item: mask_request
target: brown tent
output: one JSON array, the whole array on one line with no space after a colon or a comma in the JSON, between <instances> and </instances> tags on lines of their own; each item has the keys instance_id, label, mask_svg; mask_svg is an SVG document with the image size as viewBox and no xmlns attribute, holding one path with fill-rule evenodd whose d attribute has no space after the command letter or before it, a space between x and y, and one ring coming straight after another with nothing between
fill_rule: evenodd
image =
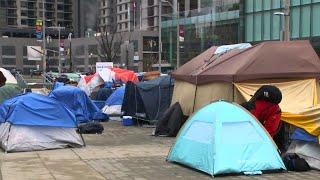
<instances>
[{"instance_id":1,"label":"brown tent","mask_svg":"<svg viewBox=\"0 0 320 180\"><path fill-rule=\"evenodd\" d=\"M194 84L204 84L217 81L234 82L240 82L246 80L272 78L290 78L313 77L320 77L320 63L317 55L309 42L310 41L293 41L287 42L272 41L268 42L264 42L244 50L233 50L221 55L213 55L214 51L217 47L213 47L196 57L173 73L173 78L183 80Z\"/></svg>"},{"instance_id":2,"label":"brown tent","mask_svg":"<svg viewBox=\"0 0 320 180\"><path fill-rule=\"evenodd\" d=\"M239 102L245 101L243 97L233 84L239 82L245 83L247 82L259 84L269 84L277 82L287 82L301 79L320 78L320 62L318 57L311 45L308 41L301 41L279 42L270 41L261 43L245 50L232 50L223 54L214 55L215 47L213 47L193 59L171 74L176 80L172 103L179 102L181 105L185 115L189 115L197 109L204 105L209 103L214 100L223 99Z\"/></svg>"}]
</instances>

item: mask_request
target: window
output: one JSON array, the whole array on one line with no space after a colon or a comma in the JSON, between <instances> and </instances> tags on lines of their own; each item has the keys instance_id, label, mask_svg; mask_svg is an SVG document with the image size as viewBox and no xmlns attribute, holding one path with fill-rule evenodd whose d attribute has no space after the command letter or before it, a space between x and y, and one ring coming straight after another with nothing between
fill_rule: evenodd
<instances>
[{"instance_id":1,"label":"window","mask_svg":"<svg viewBox=\"0 0 320 180\"><path fill-rule=\"evenodd\" d=\"M119 11L122 11L122 5L119 6Z\"/></svg>"},{"instance_id":2,"label":"window","mask_svg":"<svg viewBox=\"0 0 320 180\"><path fill-rule=\"evenodd\" d=\"M103 6L105 6L105 1L103 0L102 4L103 2Z\"/></svg>"},{"instance_id":3,"label":"window","mask_svg":"<svg viewBox=\"0 0 320 180\"><path fill-rule=\"evenodd\" d=\"M125 23L125 27L127 30L128 26L128 23Z\"/></svg>"},{"instance_id":4,"label":"window","mask_svg":"<svg viewBox=\"0 0 320 180\"><path fill-rule=\"evenodd\" d=\"M15 50L15 46L2 46L2 54L4 55L15 56L16 54Z\"/></svg>"},{"instance_id":5,"label":"window","mask_svg":"<svg viewBox=\"0 0 320 180\"><path fill-rule=\"evenodd\" d=\"M27 25L27 19L21 19L21 25Z\"/></svg>"},{"instance_id":6,"label":"window","mask_svg":"<svg viewBox=\"0 0 320 180\"><path fill-rule=\"evenodd\" d=\"M27 10L21 10L21 16L27 16L28 13Z\"/></svg>"},{"instance_id":7,"label":"window","mask_svg":"<svg viewBox=\"0 0 320 180\"><path fill-rule=\"evenodd\" d=\"M2 58L2 61L4 65L15 65L16 63L16 58Z\"/></svg>"},{"instance_id":8,"label":"window","mask_svg":"<svg viewBox=\"0 0 320 180\"><path fill-rule=\"evenodd\" d=\"M119 20L122 20L122 15L119 15Z\"/></svg>"},{"instance_id":9,"label":"window","mask_svg":"<svg viewBox=\"0 0 320 180\"><path fill-rule=\"evenodd\" d=\"M129 9L128 8L128 4L125 4L125 10Z\"/></svg>"},{"instance_id":10,"label":"window","mask_svg":"<svg viewBox=\"0 0 320 180\"><path fill-rule=\"evenodd\" d=\"M128 19L128 13L125 14L125 19Z\"/></svg>"}]
</instances>

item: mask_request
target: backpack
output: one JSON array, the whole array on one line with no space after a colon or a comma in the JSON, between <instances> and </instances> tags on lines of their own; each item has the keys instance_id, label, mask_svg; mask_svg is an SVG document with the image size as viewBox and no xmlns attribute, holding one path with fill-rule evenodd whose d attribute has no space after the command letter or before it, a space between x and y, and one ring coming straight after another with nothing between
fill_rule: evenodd
<instances>
[{"instance_id":1,"label":"backpack","mask_svg":"<svg viewBox=\"0 0 320 180\"><path fill-rule=\"evenodd\" d=\"M287 169L287 170L292 171L300 172L305 171L309 171L311 169L307 162L302 158L295 154L288 154L283 157L283 161Z\"/></svg>"},{"instance_id":2,"label":"backpack","mask_svg":"<svg viewBox=\"0 0 320 180\"><path fill-rule=\"evenodd\" d=\"M98 122L90 122L88 123L79 125L78 129L78 133L83 134L102 134L103 130L104 132L104 127Z\"/></svg>"}]
</instances>

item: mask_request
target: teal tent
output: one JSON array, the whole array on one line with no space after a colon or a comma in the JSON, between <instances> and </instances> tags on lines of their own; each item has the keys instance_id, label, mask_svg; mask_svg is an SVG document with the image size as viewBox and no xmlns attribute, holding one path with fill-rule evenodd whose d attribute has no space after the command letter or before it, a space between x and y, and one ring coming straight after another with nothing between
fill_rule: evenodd
<instances>
[{"instance_id":1,"label":"teal tent","mask_svg":"<svg viewBox=\"0 0 320 180\"><path fill-rule=\"evenodd\" d=\"M231 173L244 173L246 174L259 173L264 170L275 170L286 169L278 152L275 144L272 139L262 125L247 111L240 106L236 104L224 101L217 101L205 106L193 115L189 119L181 129L178 135L175 143L168 154L167 160L186 165L212 175Z\"/></svg>"}]
</instances>

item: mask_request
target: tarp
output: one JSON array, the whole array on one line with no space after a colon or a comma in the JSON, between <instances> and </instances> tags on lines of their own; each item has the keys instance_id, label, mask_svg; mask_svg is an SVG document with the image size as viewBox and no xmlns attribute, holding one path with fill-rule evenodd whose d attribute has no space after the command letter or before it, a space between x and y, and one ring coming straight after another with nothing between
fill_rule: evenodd
<instances>
[{"instance_id":1,"label":"tarp","mask_svg":"<svg viewBox=\"0 0 320 180\"><path fill-rule=\"evenodd\" d=\"M173 72L172 75L175 79L183 80L195 84L206 84L212 82L222 81L229 82L239 82L247 80L259 79L276 78L320 78L320 67L319 58L309 41L304 40L302 41L287 41L289 42L271 41L263 42L247 49L241 50L232 50L221 55L219 54L210 56L210 52L204 51L205 56L204 58L200 55ZM215 46L208 50L214 50Z\"/></svg>"},{"instance_id":2,"label":"tarp","mask_svg":"<svg viewBox=\"0 0 320 180\"><path fill-rule=\"evenodd\" d=\"M6 84L17 84L17 80L16 79L11 73L11 72L3 68L0 68L0 70L6 78L7 80L6 79Z\"/></svg>"},{"instance_id":3,"label":"tarp","mask_svg":"<svg viewBox=\"0 0 320 180\"><path fill-rule=\"evenodd\" d=\"M175 142L168 155L167 160L177 162L191 167L207 173L213 175L231 173L255 173L258 171L269 170L286 169L278 152L275 144L268 133L254 116L240 106L239 105L223 101L217 101L202 108L189 118L179 132Z\"/></svg>"},{"instance_id":4,"label":"tarp","mask_svg":"<svg viewBox=\"0 0 320 180\"><path fill-rule=\"evenodd\" d=\"M138 114L145 114L146 111L143 103L142 98L139 92L138 88L136 84L130 81L126 83L125 88L126 86L125 91L122 107L121 106L121 111L124 112L124 115L129 116L135 116Z\"/></svg>"},{"instance_id":5,"label":"tarp","mask_svg":"<svg viewBox=\"0 0 320 180\"><path fill-rule=\"evenodd\" d=\"M277 86L281 90L283 98L280 104L281 110L282 110L281 119L287 122L296 126L305 129L309 133L316 136L320 136L320 105L318 105L318 96L317 79L306 79L304 80L294 80L285 82L271 83L266 83ZM247 102L260 86L267 84L263 82L259 83L255 82L256 83L235 83L235 86L245 99Z\"/></svg>"},{"instance_id":6,"label":"tarp","mask_svg":"<svg viewBox=\"0 0 320 180\"><path fill-rule=\"evenodd\" d=\"M296 128L294 132L292 134L290 138L290 139L304 141L308 142L319 143L318 138L314 136L311 135L304 130L300 128Z\"/></svg>"},{"instance_id":7,"label":"tarp","mask_svg":"<svg viewBox=\"0 0 320 180\"><path fill-rule=\"evenodd\" d=\"M1 87L0 88L0 104L6 100L11 98L21 93L21 89L17 86L19 85L11 84L7 84Z\"/></svg>"},{"instance_id":8,"label":"tarp","mask_svg":"<svg viewBox=\"0 0 320 180\"><path fill-rule=\"evenodd\" d=\"M225 53L231 50L237 49L241 50L242 49L246 49L252 47L250 43L240 43L240 44L224 45L218 47L214 53L215 54Z\"/></svg>"},{"instance_id":9,"label":"tarp","mask_svg":"<svg viewBox=\"0 0 320 180\"><path fill-rule=\"evenodd\" d=\"M309 166L314 169L320 170L320 145L317 143L308 142L296 140L293 140L288 149L286 153L291 154L296 154L300 157L306 160Z\"/></svg>"},{"instance_id":10,"label":"tarp","mask_svg":"<svg viewBox=\"0 0 320 180\"><path fill-rule=\"evenodd\" d=\"M17 96L4 102L4 103L0 105L0 123L8 122L14 125L39 126L60 127L69 128L73 128L77 127L76 119L74 115L65 105L58 101L52 98L38 94L28 93L23 95Z\"/></svg>"},{"instance_id":11,"label":"tarp","mask_svg":"<svg viewBox=\"0 0 320 180\"><path fill-rule=\"evenodd\" d=\"M136 82L134 83L138 82L138 79L136 75L133 71L128 70L119 68L114 68L110 69L114 72L115 72L115 76L116 80L120 80L125 83L129 81Z\"/></svg>"},{"instance_id":12,"label":"tarp","mask_svg":"<svg viewBox=\"0 0 320 180\"><path fill-rule=\"evenodd\" d=\"M164 111L170 107L171 99L173 90L174 80L169 76L161 76L157 78L149 81L142 82L137 84L137 87L143 103L148 119L153 120L158 120L163 115Z\"/></svg>"},{"instance_id":13,"label":"tarp","mask_svg":"<svg viewBox=\"0 0 320 180\"><path fill-rule=\"evenodd\" d=\"M76 87L70 86L62 86L55 89L49 94L49 97L56 100L61 102L62 103L71 110L71 112L75 115L77 122L82 123L90 121L95 119L102 114L101 110L97 107L85 93L85 92ZM108 116L104 118L108 119Z\"/></svg>"},{"instance_id":14,"label":"tarp","mask_svg":"<svg viewBox=\"0 0 320 180\"><path fill-rule=\"evenodd\" d=\"M81 77L80 81L78 83L78 87L82 90L89 96L90 96L92 92L96 92L101 88L99 87L105 83L98 73L96 73L93 75L85 76Z\"/></svg>"}]
</instances>

